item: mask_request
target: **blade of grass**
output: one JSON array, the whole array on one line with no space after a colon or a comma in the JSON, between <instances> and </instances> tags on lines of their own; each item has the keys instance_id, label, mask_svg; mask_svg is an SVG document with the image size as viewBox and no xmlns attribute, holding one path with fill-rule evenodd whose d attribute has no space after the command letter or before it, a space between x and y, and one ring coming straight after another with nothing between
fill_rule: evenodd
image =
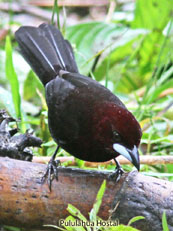
<instances>
[{"instance_id":1,"label":"blade of grass","mask_svg":"<svg viewBox=\"0 0 173 231\"><path fill-rule=\"evenodd\" d=\"M139 220L144 219L146 218L142 216L137 216L135 217L134 217L131 219L130 220L128 223L128 227L129 226L133 223Z\"/></svg>"},{"instance_id":2,"label":"blade of grass","mask_svg":"<svg viewBox=\"0 0 173 231\"><path fill-rule=\"evenodd\" d=\"M10 0L8 4L9 4L9 30L11 34L11 27L13 20L13 15L12 4L12 0Z\"/></svg>"},{"instance_id":3,"label":"blade of grass","mask_svg":"<svg viewBox=\"0 0 173 231\"><path fill-rule=\"evenodd\" d=\"M54 24L55 18L55 13L57 17L57 25L60 30L60 24L59 11L58 0L54 0L54 4L52 12L51 24L54 25L55 23Z\"/></svg>"},{"instance_id":4,"label":"blade of grass","mask_svg":"<svg viewBox=\"0 0 173 231\"><path fill-rule=\"evenodd\" d=\"M80 220L87 221L86 217L80 212L80 210L73 206L74 205L68 204L67 211L72 215L80 219Z\"/></svg>"},{"instance_id":5,"label":"blade of grass","mask_svg":"<svg viewBox=\"0 0 173 231\"><path fill-rule=\"evenodd\" d=\"M10 83L12 93L12 97L17 118L21 118L22 120L21 105L21 100L19 90L19 84L16 72L15 71L13 64L12 53L12 48L10 38L8 35L6 38L5 50L6 52L6 60L5 64L6 76Z\"/></svg>"},{"instance_id":6,"label":"blade of grass","mask_svg":"<svg viewBox=\"0 0 173 231\"><path fill-rule=\"evenodd\" d=\"M168 225L166 217L166 214L164 210L162 217L162 223L163 231L169 231Z\"/></svg>"},{"instance_id":7,"label":"blade of grass","mask_svg":"<svg viewBox=\"0 0 173 231\"><path fill-rule=\"evenodd\" d=\"M63 24L61 30L62 34L64 35L62 36L65 36L66 30L66 21L67 17L66 13L66 9L63 5Z\"/></svg>"},{"instance_id":8,"label":"blade of grass","mask_svg":"<svg viewBox=\"0 0 173 231\"><path fill-rule=\"evenodd\" d=\"M107 61L106 70L105 82L105 86L107 89L109 76L110 62L110 53L111 53L110 51L108 57Z\"/></svg>"},{"instance_id":9,"label":"blade of grass","mask_svg":"<svg viewBox=\"0 0 173 231\"><path fill-rule=\"evenodd\" d=\"M131 64L138 55L139 52L141 48L143 42L146 36L146 34L142 35L139 41L137 46L123 66L120 73L121 73L120 77L118 78L117 78L115 86L115 91L121 79L122 78L126 78L127 80L128 76L128 69ZM136 85L133 79L130 78L129 81L134 88L136 89Z\"/></svg>"},{"instance_id":10,"label":"blade of grass","mask_svg":"<svg viewBox=\"0 0 173 231\"><path fill-rule=\"evenodd\" d=\"M171 17L170 25L169 25L167 33L165 37L162 45L160 51L158 58L156 62L156 68L160 66L160 62L161 56L166 45L167 40L171 31L173 20ZM160 72L160 68L158 68L156 72L155 74L154 72L154 79L156 80L158 77L158 73Z\"/></svg>"},{"instance_id":11,"label":"blade of grass","mask_svg":"<svg viewBox=\"0 0 173 231\"><path fill-rule=\"evenodd\" d=\"M90 217L90 221L96 221L96 217L98 213L99 209L101 205L103 196L106 189L106 180L104 180L97 194L95 203L94 203L93 207L90 212L89 217Z\"/></svg>"}]
</instances>

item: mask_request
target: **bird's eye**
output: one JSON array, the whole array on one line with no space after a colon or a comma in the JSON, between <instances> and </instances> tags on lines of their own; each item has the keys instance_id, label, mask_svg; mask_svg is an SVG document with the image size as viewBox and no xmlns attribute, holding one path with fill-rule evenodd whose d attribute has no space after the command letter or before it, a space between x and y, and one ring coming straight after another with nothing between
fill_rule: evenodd
<instances>
[{"instance_id":1,"label":"bird's eye","mask_svg":"<svg viewBox=\"0 0 173 231\"><path fill-rule=\"evenodd\" d=\"M121 142L121 138L120 134L116 131L113 131L113 136L114 142L116 142L120 143Z\"/></svg>"}]
</instances>

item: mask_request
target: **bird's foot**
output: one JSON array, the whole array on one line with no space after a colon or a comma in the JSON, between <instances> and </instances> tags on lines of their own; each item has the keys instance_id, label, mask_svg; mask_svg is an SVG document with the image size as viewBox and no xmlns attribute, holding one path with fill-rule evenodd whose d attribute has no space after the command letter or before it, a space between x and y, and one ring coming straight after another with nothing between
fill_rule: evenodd
<instances>
[{"instance_id":1,"label":"bird's foot","mask_svg":"<svg viewBox=\"0 0 173 231\"><path fill-rule=\"evenodd\" d=\"M120 166L116 167L116 168L114 173L110 174L109 178L116 181L117 183L119 181L121 177L125 172L122 168L123 167Z\"/></svg>"},{"instance_id":2,"label":"bird's foot","mask_svg":"<svg viewBox=\"0 0 173 231\"><path fill-rule=\"evenodd\" d=\"M118 182L123 174L124 172L125 174L125 172L119 163L118 160L117 161L115 157L114 160L116 164L115 172L109 176L109 178L115 180L117 182Z\"/></svg>"},{"instance_id":3,"label":"bird's foot","mask_svg":"<svg viewBox=\"0 0 173 231\"><path fill-rule=\"evenodd\" d=\"M54 160L52 157L48 164L46 170L46 171L41 180L41 181L43 184L46 180L47 179L49 189L51 192L51 188L52 182L55 178L58 182L58 166L62 165L60 164L62 163L58 160Z\"/></svg>"}]
</instances>

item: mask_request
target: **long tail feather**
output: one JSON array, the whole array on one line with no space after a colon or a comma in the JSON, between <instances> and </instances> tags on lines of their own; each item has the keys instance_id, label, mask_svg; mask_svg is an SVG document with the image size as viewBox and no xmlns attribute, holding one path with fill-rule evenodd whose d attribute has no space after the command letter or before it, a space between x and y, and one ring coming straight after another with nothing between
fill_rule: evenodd
<instances>
[{"instance_id":1,"label":"long tail feather","mask_svg":"<svg viewBox=\"0 0 173 231\"><path fill-rule=\"evenodd\" d=\"M38 28L26 26L20 28L15 34L16 39L19 45L20 50L23 56L30 65L35 72L43 83L44 85L52 79L58 75L60 70L65 70L70 72L77 73L78 71L73 52L71 46L62 36L59 30L53 26L46 24L41 24Z\"/></svg>"}]
</instances>

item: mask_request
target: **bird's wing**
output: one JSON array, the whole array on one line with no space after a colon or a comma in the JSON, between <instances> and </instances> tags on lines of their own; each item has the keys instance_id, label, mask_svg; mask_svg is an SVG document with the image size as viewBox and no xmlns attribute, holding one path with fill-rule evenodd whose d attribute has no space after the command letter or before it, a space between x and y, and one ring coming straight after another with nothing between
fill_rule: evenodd
<instances>
[{"instance_id":1,"label":"bird's wing","mask_svg":"<svg viewBox=\"0 0 173 231\"><path fill-rule=\"evenodd\" d=\"M79 91L83 91L84 88L88 88L87 89L88 94L92 94L97 102L97 98L100 102L102 101L106 101L114 103L119 106L125 108L126 108L125 106L117 96L115 95L108 89L99 83L97 81L90 78L82 75L78 73L60 72L61 77L65 80L73 85L79 89Z\"/></svg>"}]
</instances>

